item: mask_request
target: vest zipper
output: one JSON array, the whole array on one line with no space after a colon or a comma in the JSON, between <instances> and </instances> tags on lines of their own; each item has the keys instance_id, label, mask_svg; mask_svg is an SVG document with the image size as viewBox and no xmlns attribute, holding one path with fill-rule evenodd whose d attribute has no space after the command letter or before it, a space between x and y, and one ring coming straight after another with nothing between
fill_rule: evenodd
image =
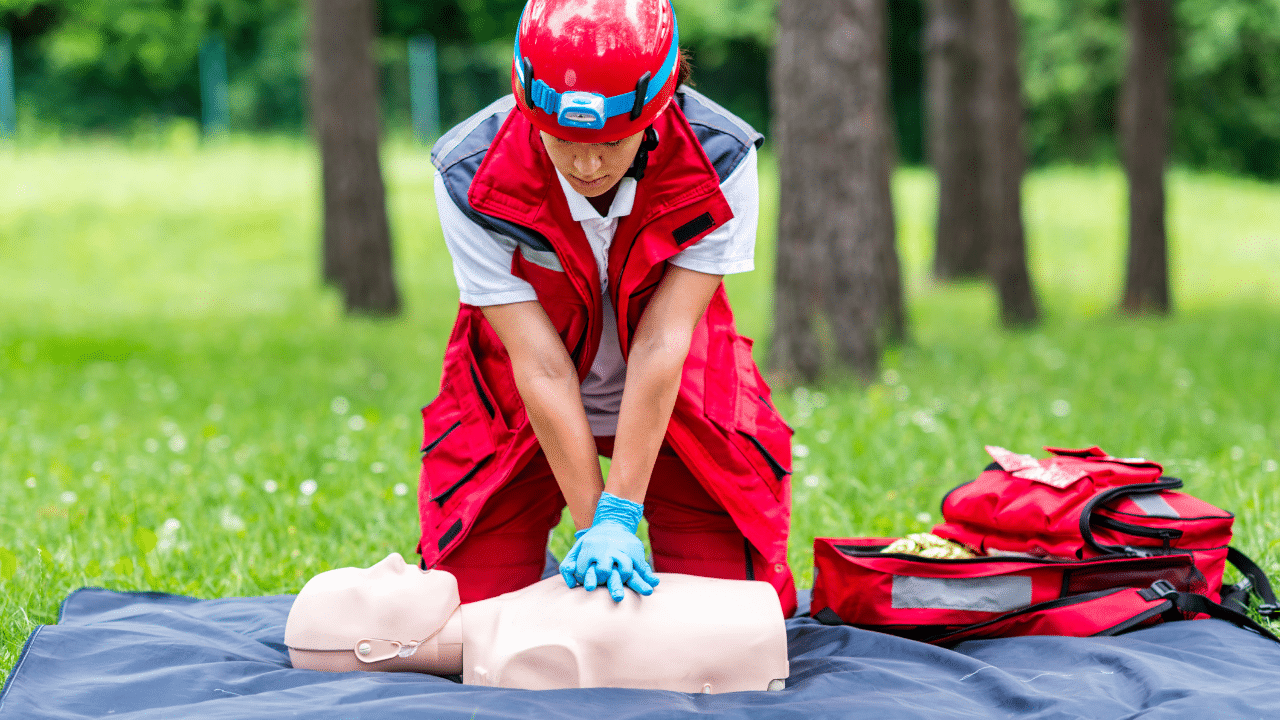
<instances>
[{"instance_id":1,"label":"vest zipper","mask_svg":"<svg viewBox=\"0 0 1280 720\"><path fill-rule=\"evenodd\" d=\"M763 456L766 461L775 474L777 480L781 481L788 473L784 466L767 451L759 440L752 435L741 430L737 431L749 440Z\"/></svg>"},{"instance_id":2,"label":"vest zipper","mask_svg":"<svg viewBox=\"0 0 1280 720\"><path fill-rule=\"evenodd\" d=\"M461 421L457 421L438 437L430 443L426 445L421 449L421 452L424 456L441 443L444 439L461 425Z\"/></svg>"},{"instance_id":3,"label":"vest zipper","mask_svg":"<svg viewBox=\"0 0 1280 720\"><path fill-rule=\"evenodd\" d=\"M478 472L492 458L492 454L482 459L470 470L451 486L437 496L431 498L431 502L436 502L439 506L443 506L456 491L463 485L472 479Z\"/></svg>"},{"instance_id":4,"label":"vest zipper","mask_svg":"<svg viewBox=\"0 0 1280 720\"><path fill-rule=\"evenodd\" d=\"M469 369L478 394L487 412L491 419L495 417L495 409L492 403L488 398L482 386L475 366L471 365Z\"/></svg>"}]
</instances>

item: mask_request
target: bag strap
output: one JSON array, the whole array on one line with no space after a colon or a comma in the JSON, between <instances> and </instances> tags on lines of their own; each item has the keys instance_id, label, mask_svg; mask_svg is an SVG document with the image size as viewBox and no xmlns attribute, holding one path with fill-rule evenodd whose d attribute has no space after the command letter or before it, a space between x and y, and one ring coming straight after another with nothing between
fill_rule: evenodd
<instances>
[{"instance_id":1,"label":"bag strap","mask_svg":"<svg viewBox=\"0 0 1280 720\"><path fill-rule=\"evenodd\" d=\"M1151 600L1162 598L1169 600L1178 611L1188 614L1203 614L1219 619L1226 620L1280 644L1280 639L1264 627L1246 615L1212 601L1204 595L1177 591L1171 584L1164 580L1158 580L1151 587L1138 590L1143 599Z\"/></svg>"},{"instance_id":2,"label":"bag strap","mask_svg":"<svg viewBox=\"0 0 1280 720\"><path fill-rule=\"evenodd\" d=\"M1163 476L1159 479L1149 483L1138 483L1119 486L1098 494L1087 503L1081 513L1079 523L1080 534L1087 546L1102 554L1118 553L1133 556L1143 557L1155 554L1163 554L1126 546L1108 546L1100 544L1093 535L1091 527L1094 521L1093 514L1098 507L1122 496L1152 493L1181 488L1183 484L1182 480L1174 477ZM1164 540L1167 547L1169 540L1181 536L1181 531L1175 530L1152 531L1154 537L1163 538L1166 533L1170 536Z\"/></svg>"},{"instance_id":3,"label":"bag strap","mask_svg":"<svg viewBox=\"0 0 1280 720\"><path fill-rule=\"evenodd\" d=\"M1255 562L1242 552L1233 547L1228 547L1227 560L1244 575L1240 582L1233 585L1224 586L1222 590L1222 605L1237 612L1244 613L1248 608L1248 597L1251 593L1257 595L1261 602L1255 610L1265 618L1280 618L1280 606L1267 576Z\"/></svg>"}]
</instances>

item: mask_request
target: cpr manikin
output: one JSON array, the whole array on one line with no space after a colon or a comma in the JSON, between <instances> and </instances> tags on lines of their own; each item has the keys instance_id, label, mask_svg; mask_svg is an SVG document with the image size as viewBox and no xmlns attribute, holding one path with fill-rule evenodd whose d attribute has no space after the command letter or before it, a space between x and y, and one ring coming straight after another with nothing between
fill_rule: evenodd
<instances>
[{"instance_id":1,"label":"cpr manikin","mask_svg":"<svg viewBox=\"0 0 1280 720\"><path fill-rule=\"evenodd\" d=\"M462 675L464 684L529 689L612 687L659 689L701 693L780 689L789 673L784 623L775 591L768 583L661 574L662 590L646 598L630 592L618 603L606 593L568 589L559 575L497 597L461 606L455 577L442 570L422 571L395 552L371 568L338 568L313 577L300 591L287 620L285 639L294 668L329 670L415 671L438 675Z\"/></svg>"}]
</instances>

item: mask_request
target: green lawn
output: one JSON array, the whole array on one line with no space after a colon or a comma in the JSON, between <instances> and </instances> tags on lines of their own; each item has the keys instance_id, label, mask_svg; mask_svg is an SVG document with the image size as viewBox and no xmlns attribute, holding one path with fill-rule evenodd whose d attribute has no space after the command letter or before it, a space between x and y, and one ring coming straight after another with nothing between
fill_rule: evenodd
<instances>
[{"instance_id":1,"label":"green lawn","mask_svg":"<svg viewBox=\"0 0 1280 720\"><path fill-rule=\"evenodd\" d=\"M451 271L438 229L425 150L403 144L388 148L386 163L399 278L408 311L396 320L347 319L335 294L317 287L317 159L296 140L258 140L155 150L94 143L26 149L0 146L0 404L0 667L7 673L34 624L55 622L59 600L82 584L214 596L295 592L309 576L328 567L369 564L393 549L412 557L418 532L415 500L419 407L432 398L457 299ZM1117 170L1040 171L1027 181L1026 213L1033 271L1048 318L1041 330L1006 334L998 328L991 292L982 286L939 287L927 279L935 186L929 173L904 169L895 181L901 245L908 276L913 343L889 352L880 381L866 388L844 384L779 392L779 403L797 430L792 564L807 585L813 536L898 535L931 526L942 494L986 465L983 443L1034 453L1042 444L1100 445L1113 453L1157 458L1195 494L1238 513L1237 546L1279 571L1280 347L1280 187L1222 177L1173 172L1170 219L1176 316L1168 320L1126 320L1115 315L1124 261L1123 179ZM757 272L728 281L742 329L767 341L772 236L762 232ZM764 228L770 228L777 204L772 162L764 162ZM563 552L568 536L562 529L552 546Z\"/></svg>"}]
</instances>

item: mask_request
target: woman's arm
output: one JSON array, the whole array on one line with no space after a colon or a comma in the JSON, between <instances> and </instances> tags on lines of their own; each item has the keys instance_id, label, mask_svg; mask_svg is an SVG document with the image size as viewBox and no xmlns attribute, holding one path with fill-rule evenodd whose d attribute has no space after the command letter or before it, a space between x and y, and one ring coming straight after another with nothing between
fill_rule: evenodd
<instances>
[{"instance_id":1,"label":"woman's arm","mask_svg":"<svg viewBox=\"0 0 1280 720\"><path fill-rule=\"evenodd\" d=\"M559 335L539 302L530 301L482 307L482 312L503 343L510 357L516 386L526 408L531 425L569 508L575 527L581 529L590 527L603 484L597 448L587 420L580 392L580 381L573 363Z\"/></svg>"},{"instance_id":2,"label":"woman's arm","mask_svg":"<svg viewBox=\"0 0 1280 720\"><path fill-rule=\"evenodd\" d=\"M638 503L643 502L656 457L663 442L680 383L694 328L705 312L722 279L721 275L712 275L671 265L643 314L629 353L626 376L610 472L604 491Z\"/></svg>"}]
</instances>

